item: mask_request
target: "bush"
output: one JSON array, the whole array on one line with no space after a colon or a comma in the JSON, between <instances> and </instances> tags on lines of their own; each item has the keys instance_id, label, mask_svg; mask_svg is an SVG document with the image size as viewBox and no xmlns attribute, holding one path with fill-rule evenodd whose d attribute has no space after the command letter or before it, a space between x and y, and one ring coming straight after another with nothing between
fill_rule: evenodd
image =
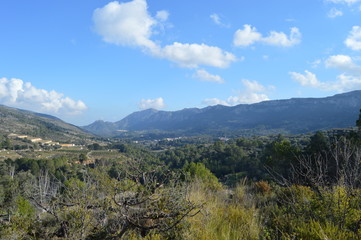
<instances>
[{"instance_id":1,"label":"bush","mask_svg":"<svg viewBox=\"0 0 361 240\"><path fill-rule=\"evenodd\" d=\"M192 162L184 167L184 170L190 178L190 180L200 180L204 185L204 187L213 190L217 190L221 189L222 185L218 182L218 178L208 169L207 169L203 163L196 163Z\"/></svg>"},{"instance_id":2,"label":"bush","mask_svg":"<svg viewBox=\"0 0 361 240\"><path fill-rule=\"evenodd\" d=\"M202 212L195 217L187 219L189 227L188 231L185 231L181 239L192 240L196 239L205 240L232 240L255 239L259 239L261 229L258 210L246 200L250 198L245 190L244 185L241 186L237 192L232 195L234 201L230 201L229 191L222 190L212 191L199 187L195 182L190 189L190 197L194 202L204 203ZM239 200L235 200L236 197Z\"/></svg>"}]
</instances>

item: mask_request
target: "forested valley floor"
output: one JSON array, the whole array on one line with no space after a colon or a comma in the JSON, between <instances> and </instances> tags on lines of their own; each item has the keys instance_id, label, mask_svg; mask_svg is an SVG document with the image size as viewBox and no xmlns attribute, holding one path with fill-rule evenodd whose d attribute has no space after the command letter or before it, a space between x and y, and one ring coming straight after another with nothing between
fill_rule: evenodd
<instances>
[{"instance_id":1,"label":"forested valley floor","mask_svg":"<svg viewBox=\"0 0 361 240\"><path fill-rule=\"evenodd\" d=\"M0 162L0 239L202 239L206 240L221 239L361 239L361 133L357 129L340 133L318 132L308 136L281 136L255 137L209 141L166 140L142 145L124 141L105 143L94 143L78 149L58 149L14 146L13 141L5 137L1 140L2 156L6 156Z\"/></svg>"}]
</instances>

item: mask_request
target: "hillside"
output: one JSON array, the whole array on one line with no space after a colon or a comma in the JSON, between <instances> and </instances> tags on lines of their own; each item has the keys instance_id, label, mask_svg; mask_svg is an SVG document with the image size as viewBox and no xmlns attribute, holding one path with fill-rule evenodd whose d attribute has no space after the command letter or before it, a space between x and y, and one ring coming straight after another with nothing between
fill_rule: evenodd
<instances>
[{"instance_id":1,"label":"hillside","mask_svg":"<svg viewBox=\"0 0 361 240\"><path fill-rule=\"evenodd\" d=\"M94 136L76 126L67 123L53 116L9 107L0 104L0 134L5 135L12 134L10 133L28 135L34 137L38 137L51 140L65 142L80 142L87 138Z\"/></svg>"},{"instance_id":2,"label":"hillside","mask_svg":"<svg viewBox=\"0 0 361 240\"><path fill-rule=\"evenodd\" d=\"M185 134L220 134L232 132L237 132L240 134L255 134L286 133L295 134L334 128L340 128L354 126L361 107L361 91L359 90L323 98L295 98L283 100L275 100L252 104L242 104L231 107L219 105L200 109L194 108L171 112L172 111L161 111L150 109L133 113L121 120L114 123L98 121L82 128L98 135L111 136L119 135L119 130L144 131L164 131L171 132L175 131Z\"/></svg>"}]
</instances>

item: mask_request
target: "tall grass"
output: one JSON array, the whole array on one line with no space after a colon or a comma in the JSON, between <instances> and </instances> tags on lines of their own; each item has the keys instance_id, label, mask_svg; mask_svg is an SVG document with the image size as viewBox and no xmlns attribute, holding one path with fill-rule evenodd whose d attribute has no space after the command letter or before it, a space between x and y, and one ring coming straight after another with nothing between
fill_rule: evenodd
<instances>
[{"instance_id":1,"label":"tall grass","mask_svg":"<svg viewBox=\"0 0 361 240\"><path fill-rule=\"evenodd\" d=\"M192 218L187 219L189 229L183 232L183 239L190 240L196 239L203 240L236 240L259 239L261 230L258 212L255 207L251 202L251 195L247 193L246 184L241 184L232 191L226 190L211 191L204 187L203 187L201 182L196 181L190 186L189 195L190 200L203 205L203 209L200 214Z\"/></svg>"}]
</instances>

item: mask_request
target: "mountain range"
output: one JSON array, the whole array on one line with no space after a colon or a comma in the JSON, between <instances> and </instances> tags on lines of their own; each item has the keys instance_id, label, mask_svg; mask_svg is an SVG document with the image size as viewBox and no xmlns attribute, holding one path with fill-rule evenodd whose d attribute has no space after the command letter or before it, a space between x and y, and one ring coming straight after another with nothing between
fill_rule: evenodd
<instances>
[{"instance_id":1,"label":"mountain range","mask_svg":"<svg viewBox=\"0 0 361 240\"><path fill-rule=\"evenodd\" d=\"M97 135L106 136L116 136L125 131L154 131L175 132L186 135L207 134L225 134L229 133L248 134L268 134L273 133L296 134L335 128L342 128L355 126L361 106L361 90L350 92L323 98L294 98L282 100L273 100L252 104L242 104L235 106L229 106L217 105L199 109L197 108L192 108L175 111L162 111L151 109L136 112L131 114L119 121L113 122L97 121L89 125L82 128Z\"/></svg>"},{"instance_id":2,"label":"mountain range","mask_svg":"<svg viewBox=\"0 0 361 240\"><path fill-rule=\"evenodd\" d=\"M294 134L306 133L321 130L326 130L336 128L345 128L355 126L361 106L361 90L359 90L323 98L295 98L283 100L274 100L251 104L242 104L232 107L219 105L202 108L190 108L177 111L162 111L151 109L135 112L116 122L97 121L87 126L79 127L65 122L53 116L9 107L0 104L0 134L7 135L12 133L21 134L53 140L67 142L80 142L94 137L93 133L99 136L114 137L124 135L124 132L159 133L175 136L185 136L205 134L222 136L241 135Z\"/></svg>"}]
</instances>

